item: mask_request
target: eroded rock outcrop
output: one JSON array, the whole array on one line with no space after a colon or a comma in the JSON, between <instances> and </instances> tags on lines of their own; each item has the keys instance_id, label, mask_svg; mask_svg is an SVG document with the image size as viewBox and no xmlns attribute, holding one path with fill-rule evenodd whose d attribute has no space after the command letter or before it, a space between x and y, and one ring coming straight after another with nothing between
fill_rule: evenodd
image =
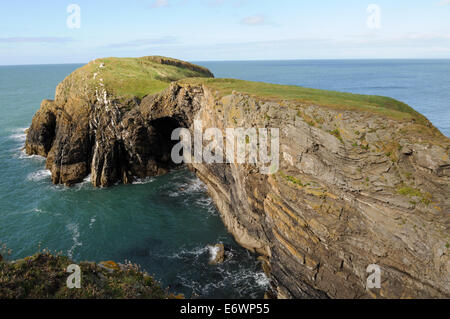
<instances>
[{"instance_id":1,"label":"eroded rock outcrop","mask_svg":"<svg viewBox=\"0 0 450 319\"><path fill-rule=\"evenodd\" d=\"M292 99L282 99L239 93L239 87L233 92L222 93L211 81L183 81L171 84L164 92L142 98L120 99L107 92L103 95L78 87L69 76L58 88L55 102L44 101L29 130L26 146L27 153L47 156L47 166L52 172L53 182L71 185L91 174L94 186L108 186L118 182L129 183L135 178L163 174L173 166L169 155L173 145L170 135L174 128L183 127L193 130L193 120L202 120L205 127L216 127L223 130L235 127L280 127L281 160L279 172L272 175L262 175L256 165L218 164L194 164L188 165L206 184L226 226L242 246L261 255L263 268L271 280L271 295L282 298L450 297L449 221L450 203L450 141L421 117L397 119L380 112L323 106ZM382 289L366 290L366 267L376 263L382 270Z\"/></svg>"}]
</instances>

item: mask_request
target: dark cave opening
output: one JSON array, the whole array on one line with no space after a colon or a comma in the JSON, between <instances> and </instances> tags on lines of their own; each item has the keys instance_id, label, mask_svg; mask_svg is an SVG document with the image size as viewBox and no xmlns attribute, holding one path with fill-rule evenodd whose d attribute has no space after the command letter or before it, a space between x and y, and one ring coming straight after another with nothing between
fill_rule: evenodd
<instances>
[{"instance_id":1,"label":"dark cave opening","mask_svg":"<svg viewBox=\"0 0 450 319\"><path fill-rule=\"evenodd\" d=\"M173 148L179 141L172 141L172 132L176 129L183 127L182 122L172 117L163 117L150 122L156 143L152 143L154 148L152 151L154 153L155 159L160 166L168 169L180 166L180 164L177 164L172 161L171 154Z\"/></svg>"}]
</instances>

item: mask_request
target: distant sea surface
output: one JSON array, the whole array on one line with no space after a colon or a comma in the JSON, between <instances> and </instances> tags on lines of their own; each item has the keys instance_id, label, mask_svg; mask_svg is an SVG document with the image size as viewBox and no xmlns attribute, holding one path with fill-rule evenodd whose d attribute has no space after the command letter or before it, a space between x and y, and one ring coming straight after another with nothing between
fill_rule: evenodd
<instances>
[{"instance_id":1,"label":"distant sea surface","mask_svg":"<svg viewBox=\"0 0 450 319\"><path fill-rule=\"evenodd\" d=\"M11 260L28 256L43 248L61 252L77 261L97 261L114 260L118 262L130 261L139 264L174 292L184 293L189 298L192 294L212 298L262 298L267 287L268 281L254 255L239 247L225 228L215 207L207 195L205 185L185 169L176 170L166 176L138 181L135 185L121 185L105 189L94 189L87 180L71 188L52 185L49 172L45 168L45 158L24 155L25 131L43 99L53 99L56 85L80 65L43 65L39 66L0 66L0 181L0 241L12 249ZM407 103L426 116L446 135L450 135L450 60L359 61L281 61L259 62L196 62L209 68L218 77L225 77L359 93L391 96ZM227 261L218 267L207 264L211 253L209 245L223 242L230 250Z\"/></svg>"}]
</instances>

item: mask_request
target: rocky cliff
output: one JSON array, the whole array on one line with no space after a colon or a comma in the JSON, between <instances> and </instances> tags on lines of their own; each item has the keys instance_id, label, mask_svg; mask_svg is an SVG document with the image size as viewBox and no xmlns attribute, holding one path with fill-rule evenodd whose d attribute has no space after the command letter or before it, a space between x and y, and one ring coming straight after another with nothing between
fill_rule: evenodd
<instances>
[{"instance_id":1,"label":"rocky cliff","mask_svg":"<svg viewBox=\"0 0 450 319\"><path fill-rule=\"evenodd\" d=\"M450 140L444 136L423 117L405 104L388 98L358 95L223 79L212 79L212 73L202 68L172 59L148 57L139 59L107 59L94 61L65 79L57 88L55 101L44 100L29 129L26 144L26 153L44 155L54 183L73 185L91 174L94 186L109 186L117 182L130 183L134 178L163 174L175 166L170 157L172 147L171 134L174 128L183 127L193 130L194 120L202 120L204 128L213 127L221 129L243 127L280 128L280 170L272 175L261 174L259 166L250 164L189 164L190 168L205 182L226 226L242 246L258 253L272 284L269 295L279 298L367 298L450 297L449 223L450 201ZM381 289L366 290L367 267L370 263L381 266Z\"/></svg>"}]
</instances>

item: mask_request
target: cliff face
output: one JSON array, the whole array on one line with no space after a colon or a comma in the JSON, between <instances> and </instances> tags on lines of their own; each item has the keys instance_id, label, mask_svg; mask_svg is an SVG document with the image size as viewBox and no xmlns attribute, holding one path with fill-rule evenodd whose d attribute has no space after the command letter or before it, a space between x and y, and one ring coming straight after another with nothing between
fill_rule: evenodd
<instances>
[{"instance_id":1,"label":"cliff face","mask_svg":"<svg viewBox=\"0 0 450 319\"><path fill-rule=\"evenodd\" d=\"M232 82L199 79L174 83L162 92L142 99L109 97L109 92L91 97L70 77L58 87L55 101L44 101L29 130L26 146L27 153L47 156L47 167L51 169L53 182L70 185L80 181L91 173L94 186L108 186L120 181L129 184L134 178L162 174L175 165L170 160L172 130L181 126L193 130L194 120L202 120L204 128L215 127L223 130L235 127L280 128L280 170L274 175L262 175L257 166L249 164L189 164L190 168L205 182L226 226L241 245L260 254L264 269L272 280L271 295L280 298L450 297L449 271L450 267L449 248L450 174L449 139L443 136L422 117L403 105L395 104L396 111L370 105L375 98L367 98L367 108L347 107L331 101L316 104L309 98L273 97L268 91L292 93L292 88L272 86L259 94L235 92L246 86L253 88L256 84L238 83L230 90ZM381 289L366 290L366 269L371 263L381 266ZM344 104L353 104L349 96L343 96ZM395 102L382 100L387 105Z\"/></svg>"},{"instance_id":2,"label":"cliff face","mask_svg":"<svg viewBox=\"0 0 450 319\"><path fill-rule=\"evenodd\" d=\"M166 131L157 124L150 126L136 109L144 92L158 91L168 87L171 81L188 77L212 77L211 73L204 68L181 61L159 57L147 57L138 59L102 59L94 61L82 68L77 70L58 85L54 101L46 100L42 102L41 108L33 119L26 141L26 152L47 157L47 168L51 170L53 183L71 185L82 181L91 172L94 186L109 186L120 180L128 184L134 177L144 177L165 173L172 165L166 155L169 145L159 143Z\"/></svg>"}]
</instances>

